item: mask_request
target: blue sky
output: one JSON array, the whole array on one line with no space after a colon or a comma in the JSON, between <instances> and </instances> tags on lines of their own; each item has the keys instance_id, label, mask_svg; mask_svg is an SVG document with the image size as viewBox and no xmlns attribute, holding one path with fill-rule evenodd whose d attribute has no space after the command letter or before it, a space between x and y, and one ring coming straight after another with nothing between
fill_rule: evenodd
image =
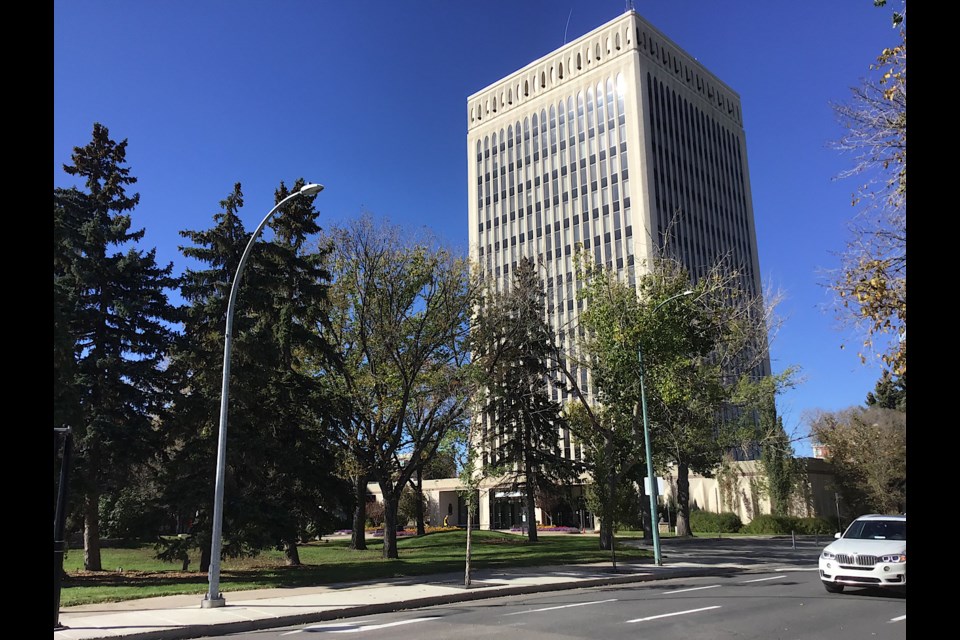
<instances>
[{"instance_id":1,"label":"blue sky","mask_svg":"<svg viewBox=\"0 0 960 640\"><path fill-rule=\"evenodd\" d=\"M54 186L71 186L74 179L61 171L73 148L89 142L94 121L108 127L114 140L129 140L127 159L142 199L133 214L135 228L146 228L143 248L156 248L160 263L173 262L176 273L189 265L179 252L182 229L206 229L235 182L242 182L246 205L240 214L251 231L272 206L274 188L302 177L327 187L316 199L322 225L344 221L365 210L409 228L426 227L465 253L467 244L466 98L474 92L625 12L625 0L410 0L403 2L332 0L137 0L54 0ZM841 132L829 104L845 100L881 49L896 42L888 9L875 9L871 0L810 0L800 3L759 0L635 2L636 11L741 94L762 277L766 286L782 290L786 297L778 311L786 322L772 345L772 368L801 367L803 383L779 399L786 428L797 436L807 433L802 414L811 409L835 410L862 403L881 373L877 363L860 364L857 337L842 329L829 307L832 298L823 283L847 237L854 181L834 178L854 162L828 146ZM800 439L794 447L798 455L810 455L809 442Z\"/></svg>"}]
</instances>

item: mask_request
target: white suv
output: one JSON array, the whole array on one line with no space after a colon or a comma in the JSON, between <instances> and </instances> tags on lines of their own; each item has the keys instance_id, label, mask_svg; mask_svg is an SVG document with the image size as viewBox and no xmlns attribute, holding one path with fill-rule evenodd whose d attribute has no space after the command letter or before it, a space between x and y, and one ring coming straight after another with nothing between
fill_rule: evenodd
<instances>
[{"instance_id":1,"label":"white suv","mask_svg":"<svg viewBox=\"0 0 960 640\"><path fill-rule=\"evenodd\" d=\"M862 516L853 521L843 534L836 533L836 540L825 548L819 557L819 573L825 589L832 594L842 592L845 586L892 588L904 593L906 589L906 515L873 515Z\"/></svg>"}]
</instances>

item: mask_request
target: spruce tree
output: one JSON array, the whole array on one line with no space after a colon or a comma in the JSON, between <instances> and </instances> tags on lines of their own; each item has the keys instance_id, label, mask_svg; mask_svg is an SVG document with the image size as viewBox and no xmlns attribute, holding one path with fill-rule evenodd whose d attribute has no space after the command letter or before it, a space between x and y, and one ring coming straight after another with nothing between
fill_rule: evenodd
<instances>
[{"instance_id":1,"label":"spruce tree","mask_svg":"<svg viewBox=\"0 0 960 640\"><path fill-rule=\"evenodd\" d=\"M331 514L339 511L345 490L332 474L334 463L326 434L325 406L316 369L336 366L324 332L327 278L323 255L306 249L307 241L319 231L311 198L302 197L289 201L270 221L273 238L260 241L253 248L240 284L234 316L234 338L231 353L230 401L223 531L225 556L252 555L266 548L284 547L289 564L299 564L296 542L315 529L331 529ZM182 231L196 245L180 249L185 255L206 263L210 268L185 272L182 294L190 304L174 364L182 392L176 418L178 442L171 448L174 454L171 502L180 513L196 509L201 517L197 540L206 555L201 558L201 571L209 565L209 533L220 400L227 301L239 261L249 237L237 215L244 198L238 183L214 218L215 226L207 231ZM276 193L277 203L291 194L282 182ZM198 468L203 477L192 480ZM294 192L304 186L298 179Z\"/></svg>"},{"instance_id":2,"label":"spruce tree","mask_svg":"<svg viewBox=\"0 0 960 640\"><path fill-rule=\"evenodd\" d=\"M256 404L251 409L257 420L245 423L250 445L241 447L241 463L257 480L239 497L250 508L250 498L256 499L272 544L283 547L288 565L300 565L297 542L316 530L332 530L332 514L342 511L350 488L334 475L335 457L331 448L330 425L331 401L323 392L323 374L338 370L337 352L330 346L327 298L330 276L326 264L329 252L311 246L320 231L313 197L301 197L290 201L267 223L274 236L252 262L249 274L249 309L256 316L247 338L246 351L256 359L240 365L239 376L249 364L250 379L256 380ZM306 182L298 178L290 191L282 181L275 192L276 203L301 189Z\"/></svg>"},{"instance_id":3,"label":"spruce tree","mask_svg":"<svg viewBox=\"0 0 960 640\"><path fill-rule=\"evenodd\" d=\"M177 336L171 358L170 371L177 390L170 417L165 426L167 462L162 468L166 508L179 525L178 533L192 533L187 544L178 544L161 550L161 556L169 560L187 557L186 548L197 546L201 549L199 571L207 571L209 566L216 457L227 302L233 279L249 236L239 216L244 200L240 182L236 183L228 196L219 202L221 210L214 214L212 227L203 231L183 230L179 234L193 244L180 246L181 254L198 262L198 267L185 269L180 281L180 294L187 304L183 312L183 332ZM233 375L230 398L233 407L249 405L249 386ZM235 556L245 551L240 543L224 547L225 555ZM242 315L235 324L235 332L243 332L249 324ZM239 515L235 511L224 514L228 522Z\"/></svg>"},{"instance_id":4,"label":"spruce tree","mask_svg":"<svg viewBox=\"0 0 960 640\"><path fill-rule=\"evenodd\" d=\"M529 540L536 543L537 533L534 512L538 495L554 491L556 486L569 480L574 472L572 463L560 455L558 437L563 421L560 404L549 396L549 363L554 341L552 329L546 321L544 289L532 260L523 259L518 262L508 292L490 291L473 326L475 359L482 372L486 395L484 413L490 426L487 431L491 454L490 466L515 486L524 486Z\"/></svg>"},{"instance_id":5,"label":"spruce tree","mask_svg":"<svg viewBox=\"0 0 960 640\"><path fill-rule=\"evenodd\" d=\"M76 458L74 469L82 499L84 530L84 568L101 571L99 506L103 495L116 495L125 486L134 467L156 453L159 444L154 422L166 399L166 381L162 364L171 339L171 324L178 318L165 293L176 284L171 265L158 266L154 249L144 252L137 248L145 230L131 230L130 211L138 204L139 194L127 194L127 188L136 182L125 162L127 141L114 142L105 126L95 122L90 144L74 148L70 163L63 166L65 172L83 179L86 192L75 189L54 189L55 254L54 261L55 318L55 418L74 428Z\"/></svg>"}]
</instances>

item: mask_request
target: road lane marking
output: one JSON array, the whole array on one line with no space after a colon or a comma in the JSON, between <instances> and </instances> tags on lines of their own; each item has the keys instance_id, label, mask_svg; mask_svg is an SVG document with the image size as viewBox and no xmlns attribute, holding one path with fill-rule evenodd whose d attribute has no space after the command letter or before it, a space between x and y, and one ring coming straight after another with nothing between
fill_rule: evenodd
<instances>
[{"instance_id":1,"label":"road lane marking","mask_svg":"<svg viewBox=\"0 0 960 640\"><path fill-rule=\"evenodd\" d=\"M576 607L594 604L604 603L617 601L617 599L608 599L606 600L585 602L556 606L548 607L537 609L521 611L505 614L503 615L507 616L547 611L573 607Z\"/></svg>"},{"instance_id":2,"label":"road lane marking","mask_svg":"<svg viewBox=\"0 0 960 640\"><path fill-rule=\"evenodd\" d=\"M625 621L628 623L647 621L668 617L689 614L714 609L721 608L721 606L717 605L696 609L676 612L672 613L664 614L629 620Z\"/></svg>"},{"instance_id":3,"label":"road lane marking","mask_svg":"<svg viewBox=\"0 0 960 640\"><path fill-rule=\"evenodd\" d=\"M305 632L308 631L312 632L353 633L382 629L397 626L420 622L429 621L439 618L441 616L430 616L432 617L417 618L380 624L340 623L310 626L293 633Z\"/></svg>"},{"instance_id":4,"label":"road lane marking","mask_svg":"<svg viewBox=\"0 0 960 640\"><path fill-rule=\"evenodd\" d=\"M890 622L894 622L898 621L905 620L907 616L905 614L902 616L896 617L890 620Z\"/></svg>"},{"instance_id":5,"label":"road lane marking","mask_svg":"<svg viewBox=\"0 0 960 640\"><path fill-rule=\"evenodd\" d=\"M672 591L664 592L664 594L671 594L687 592L692 591L702 590L712 588L719 587L722 585L711 585L707 586L699 587Z\"/></svg>"},{"instance_id":6,"label":"road lane marking","mask_svg":"<svg viewBox=\"0 0 960 640\"><path fill-rule=\"evenodd\" d=\"M322 625L316 625L305 628L311 630L326 630L338 627L353 627L355 626L369 623L371 621L365 620L351 620L353 621L341 622L333 622ZM290 635L304 632L304 629L298 629L298 630L287 632L281 635Z\"/></svg>"},{"instance_id":7,"label":"road lane marking","mask_svg":"<svg viewBox=\"0 0 960 640\"><path fill-rule=\"evenodd\" d=\"M777 575L779 576L766 577L752 580L748 580L743 582L744 584L772 580L787 577L784 575Z\"/></svg>"}]
</instances>

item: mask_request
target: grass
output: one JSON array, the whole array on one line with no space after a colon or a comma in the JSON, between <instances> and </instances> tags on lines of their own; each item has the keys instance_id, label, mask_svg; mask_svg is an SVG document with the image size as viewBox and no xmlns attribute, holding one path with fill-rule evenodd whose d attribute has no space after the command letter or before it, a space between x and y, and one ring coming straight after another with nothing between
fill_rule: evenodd
<instances>
[{"instance_id":1,"label":"grass","mask_svg":"<svg viewBox=\"0 0 960 640\"><path fill-rule=\"evenodd\" d=\"M411 577L464 570L466 531L433 532L421 537L399 538L397 542L399 559L382 559L382 540L367 537L367 551L356 551L349 548L349 538L335 538L299 546L301 567L287 567L281 551L267 551L254 558L224 560L221 565L221 591L225 593L260 588L288 588L345 582L361 582L389 578ZM149 544L137 547L101 549L103 572L82 571L83 549L69 550L64 559L65 575L61 592L61 606L102 603L176 594L205 594L208 587L207 575L198 571L198 557L191 556L191 571L181 572L179 563L165 563L155 559L153 546ZM608 562L611 552L600 550L596 536L562 535L541 535L537 544L530 544L523 535L474 530L472 537L471 568L540 566ZM617 534L617 562L641 561L652 557L651 551L621 546L623 542L639 536Z\"/></svg>"}]
</instances>

